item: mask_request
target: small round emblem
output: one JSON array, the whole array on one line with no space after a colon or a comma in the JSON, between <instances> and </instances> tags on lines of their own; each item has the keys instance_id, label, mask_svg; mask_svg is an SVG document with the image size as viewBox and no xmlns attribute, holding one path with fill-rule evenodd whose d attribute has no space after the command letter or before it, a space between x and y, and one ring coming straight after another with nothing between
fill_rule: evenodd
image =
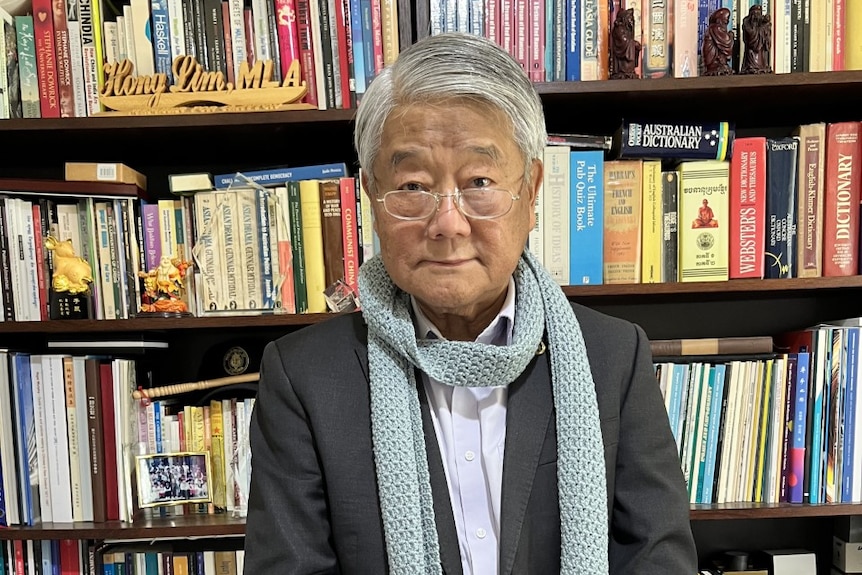
<instances>
[{"instance_id":1,"label":"small round emblem","mask_svg":"<svg viewBox=\"0 0 862 575\"><path fill-rule=\"evenodd\" d=\"M223 364L225 372L229 375L239 375L245 373L249 366L250 360L249 356L246 350L241 347L235 346L228 349L223 356Z\"/></svg>"}]
</instances>

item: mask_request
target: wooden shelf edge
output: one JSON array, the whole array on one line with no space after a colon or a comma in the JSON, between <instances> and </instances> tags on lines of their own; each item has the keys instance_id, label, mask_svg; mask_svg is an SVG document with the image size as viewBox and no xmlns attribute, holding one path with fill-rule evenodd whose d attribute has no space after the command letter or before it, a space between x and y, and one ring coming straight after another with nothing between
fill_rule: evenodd
<instances>
[{"instance_id":1,"label":"wooden shelf edge","mask_svg":"<svg viewBox=\"0 0 862 575\"><path fill-rule=\"evenodd\" d=\"M33 526L0 528L0 540L88 539L109 540L124 540L181 537L186 538L241 536L245 535L245 519L232 517L227 515L202 515L198 516L181 516L166 518L143 519L130 522L111 521L104 523L83 522L73 523L47 523Z\"/></svg>"},{"instance_id":2,"label":"wooden shelf edge","mask_svg":"<svg viewBox=\"0 0 862 575\"><path fill-rule=\"evenodd\" d=\"M691 521L741 519L805 518L810 517L829 517L853 515L862 515L862 503L822 504L791 504L787 503L771 504L745 503L735 503L731 504L716 504L710 505L700 504L692 505L690 511Z\"/></svg>"}]
</instances>

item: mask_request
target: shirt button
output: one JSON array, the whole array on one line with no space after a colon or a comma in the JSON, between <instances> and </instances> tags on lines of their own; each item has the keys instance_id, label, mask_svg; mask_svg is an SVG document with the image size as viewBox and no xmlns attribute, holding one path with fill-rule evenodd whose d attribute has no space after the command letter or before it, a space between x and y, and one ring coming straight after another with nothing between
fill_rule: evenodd
<instances>
[{"instance_id":1,"label":"shirt button","mask_svg":"<svg viewBox=\"0 0 862 575\"><path fill-rule=\"evenodd\" d=\"M482 528L478 528L476 531L476 536L480 539L484 539L486 535L486 530Z\"/></svg>"},{"instance_id":2,"label":"shirt button","mask_svg":"<svg viewBox=\"0 0 862 575\"><path fill-rule=\"evenodd\" d=\"M473 461L475 457L475 452L469 450L465 452L464 456L467 461Z\"/></svg>"}]
</instances>

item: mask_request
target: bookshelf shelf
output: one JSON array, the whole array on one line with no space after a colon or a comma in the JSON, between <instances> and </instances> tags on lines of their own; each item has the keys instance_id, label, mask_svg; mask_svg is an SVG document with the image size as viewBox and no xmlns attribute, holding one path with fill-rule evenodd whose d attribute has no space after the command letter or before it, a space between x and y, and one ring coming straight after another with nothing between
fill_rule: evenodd
<instances>
[{"instance_id":1,"label":"bookshelf shelf","mask_svg":"<svg viewBox=\"0 0 862 575\"><path fill-rule=\"evenodd\" d=\"M732 503L734 504L692 505L690 515L692 521L717 521L729 519L766 519L812 517L830 517L859 515L862 511L862 504L825 504L813 505L784 503L780 504Z\"/></svg>"},{"instance_id":2,"label":"bookshelf shelf","mask_svg":"<svg viewBox=\"0 0 862 575\"><path fill-rule=\"evenodd\" d=\"M103 540L123 540L168 538L181 536L187 538L234 536L243 536L245 531L245 519L232 517L228 515L186 515L169 518L142 519L129 523L114 521L103 523L82 522L74 523L48 523L27 527L17 527L0 530L0 540L8 540L85 538Z\"/></svg>"}]
</instances>

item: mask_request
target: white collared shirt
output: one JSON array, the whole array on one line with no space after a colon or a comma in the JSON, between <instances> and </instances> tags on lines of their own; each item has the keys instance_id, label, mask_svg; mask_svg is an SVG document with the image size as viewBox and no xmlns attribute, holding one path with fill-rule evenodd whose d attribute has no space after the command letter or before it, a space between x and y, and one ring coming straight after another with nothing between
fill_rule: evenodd
<instances>
[{"instance_id":1,"label":"white collared shirt","mask_svg":"<svg viewBox=\"0 0 862 575\"><path fill-rule=\"evenodd\" d=\"M424 387L428 398L431 415L443 462L457 532L464 575L482 575L499 573L500 508L506 427L507 388L503 386L485 387L455 387L444 384L423 374ZM515 281L510 279L507 295L501 311L477 338L477 342L498 345L511 344L515 309ZM417 335L421 337L444 339L439 331L421 311L415 300L411 298Z\"/></svg>"}]
</instances>

